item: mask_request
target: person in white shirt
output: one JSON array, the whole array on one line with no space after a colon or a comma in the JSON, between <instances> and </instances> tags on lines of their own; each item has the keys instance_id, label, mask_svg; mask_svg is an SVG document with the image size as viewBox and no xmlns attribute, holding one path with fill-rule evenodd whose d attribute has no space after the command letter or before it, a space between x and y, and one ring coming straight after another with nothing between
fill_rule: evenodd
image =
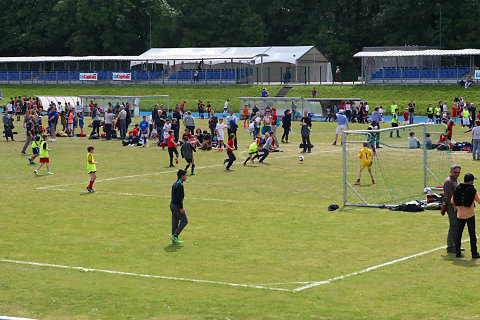
<instances>
[{"instance_id":1,"label":"person in white shirt","mask_svg":"<svg viewBox=\"0 0 480 320\"><path fill-rule=\"evenodd\" d=\"M76 113L83 112L83 106L79 103L81 102L77 101L75 107L75 109Z\"/></svg>"},{"instance_id":2,"label":"person in white shirt","mask_svg":"<svg viewBox=\"0 0 480 320\"><path fill-rule=\"evenodd\" d=\"M229 99L227 99L224 105L223 115L224 117L226 116L228 111Z\"/></svg>"},{"instance_id":3,"label":"person in white shirt","mask_svg":"<svg viewBox=\"0 0 480 320\"><path fill-rule=\"evenodd\" d=\"M57 110L58 113L60 113L64 110L62 105L60 101L58 101Z\"/></svg>"},{"instance_id":4,"label":"person in white shirt","mask_svg":"<svg viewBox=\"0 0 480 320\"><path fill-rule=\"evenodd\" d=\"M228 127L223 122L223 118L221 118L220 117L219 122L216 126L216 130L218 135L218 143L217 147L219 148L223 148L224 146L224 129Z\"/></svg>"},{"instance_id":5,"label":"person in white shirt","mask_svg":"<svg viewBox=\"0 0 480 320\"><path fill-rule=\"evenodd\" d=\"M13 114L13 103L12 105L11 101L7 104L6 108L8 112L8 113Z\"/></svg>"}]
</instances>

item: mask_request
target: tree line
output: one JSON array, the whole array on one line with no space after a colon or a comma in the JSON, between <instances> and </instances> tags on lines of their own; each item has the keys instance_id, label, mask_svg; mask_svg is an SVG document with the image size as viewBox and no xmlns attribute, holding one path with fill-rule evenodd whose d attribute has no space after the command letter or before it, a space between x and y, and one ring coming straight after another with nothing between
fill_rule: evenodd
<instances>
[{"instance_id":1,"label":"tree line","mask_svg":"<svg viewBox=\"0 0 480 320\"><path fill-rule=\"evenodd\" d=\"M398 1L376 0L266 0L262 1L240 0L17 0L13 1L0 1L0 10L3 14L0 31L0 56L73 55L139 55L151 47L265 46L298 45L314 45L335 64L352 65L352 55L366 46L392 46L415 45L440 46L440 28L442 49L475 48L480 47L477 33L480 28L480 0L406 0Z\"/></svg>"}]
</instances>

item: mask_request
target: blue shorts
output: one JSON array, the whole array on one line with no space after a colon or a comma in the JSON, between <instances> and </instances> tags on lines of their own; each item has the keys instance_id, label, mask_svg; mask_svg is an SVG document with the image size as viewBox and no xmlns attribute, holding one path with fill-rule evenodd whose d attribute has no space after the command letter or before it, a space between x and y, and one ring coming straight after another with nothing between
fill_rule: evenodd
<instances>
[{"instance_id":1,"label":"blue shorts","mask_svg":"<svg viewBox=\"0 0 480 320\"><path fill-rule=\"evenodd\" d=\"M35 155L39 154L39 148L38 147L36 148L32 148L32 153Z\"/></svg>"}]
</instances>

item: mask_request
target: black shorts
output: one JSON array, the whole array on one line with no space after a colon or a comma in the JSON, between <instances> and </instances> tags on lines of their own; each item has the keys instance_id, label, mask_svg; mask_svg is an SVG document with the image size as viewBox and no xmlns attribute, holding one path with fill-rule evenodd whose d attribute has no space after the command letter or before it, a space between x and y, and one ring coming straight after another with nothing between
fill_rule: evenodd
<instances>
[{"instance_id":1,"label":"black shorts","mask_svg":"<svg viewBox=\"0 0 480 320\"><path fill-rule=\"evenodd\" d=\"M185 161L188 163L193 163L193 158L185 158Z\"/></svg>"}]
</instances>

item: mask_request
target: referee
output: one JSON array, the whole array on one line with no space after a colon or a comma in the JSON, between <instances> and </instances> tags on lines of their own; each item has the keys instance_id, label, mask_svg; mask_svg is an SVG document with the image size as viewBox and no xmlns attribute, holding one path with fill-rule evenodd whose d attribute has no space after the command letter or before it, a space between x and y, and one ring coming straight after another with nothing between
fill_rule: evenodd
<instances>
[{"instance_id":1,"label":"referee","mask_svg":"<svg viewBox=\"0 0 480 320\"><path fill-rule=\"evenodd\" d=\"M172 244L180 244L184 242L179 240L178 236L188 223L188 221L185 210L183 206L184 192L183 182L187 181L187 171L180 169L177 173L178 180L172 185L172 193L171 198L170 209L172 213L172 233L170 237Z\"/></svg>"}]
</instances>

